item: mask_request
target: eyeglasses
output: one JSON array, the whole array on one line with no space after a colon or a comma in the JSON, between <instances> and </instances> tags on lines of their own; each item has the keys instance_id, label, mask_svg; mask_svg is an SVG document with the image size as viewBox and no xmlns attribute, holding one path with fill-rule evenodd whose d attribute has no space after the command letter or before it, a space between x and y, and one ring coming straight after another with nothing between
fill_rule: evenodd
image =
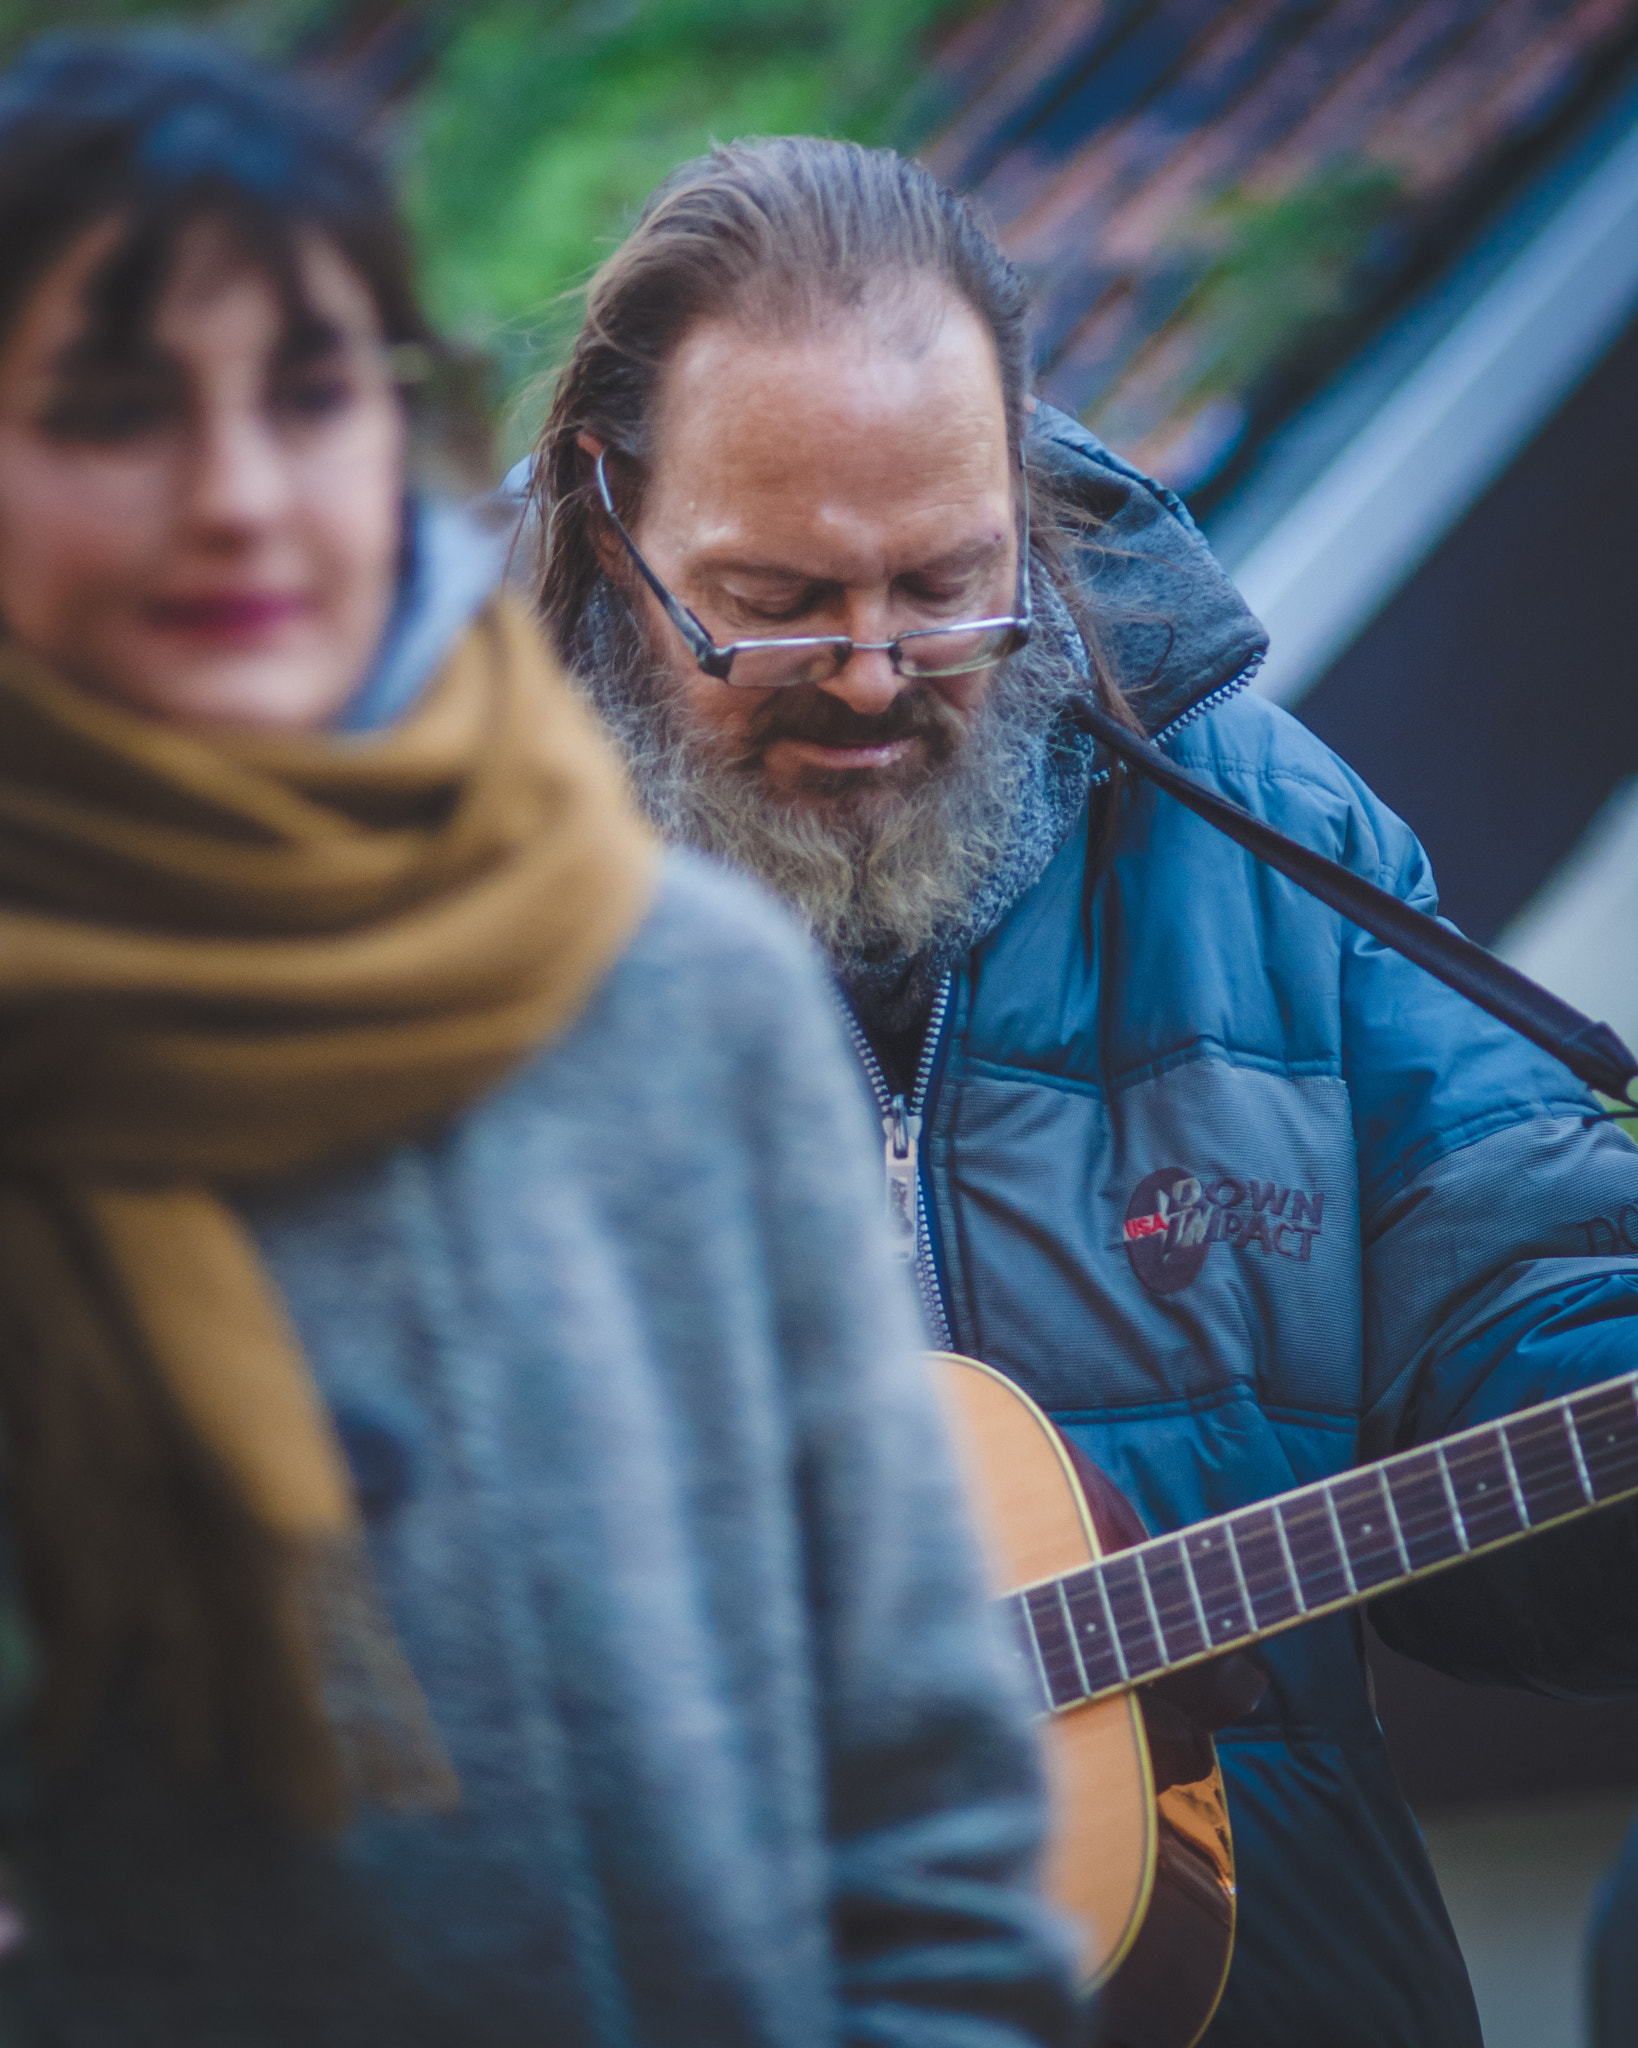
<instances>
[{"instance_id":1,"label":"eyeglasses","mask_svg":"<svg viewBox=\"0 0 1638 2048\"><path fill-rule=\"evenodd\" d=\"M695 614L673 595L645 559L616 512L606 475L606 450L596 458L595 477L603 509L639 571L705 673L736 688L776 689L832 681L858 652L885 652L895 673L910 679L930 679L966 674L992 667L1028 644L1034 617L1029 577L1029 509L1026 477L1020 479L1022 512L1015 613L904 633L885 643L862 643L843 636L809 636L742 640L719 646Z\"/></svg>"}]
</instances>

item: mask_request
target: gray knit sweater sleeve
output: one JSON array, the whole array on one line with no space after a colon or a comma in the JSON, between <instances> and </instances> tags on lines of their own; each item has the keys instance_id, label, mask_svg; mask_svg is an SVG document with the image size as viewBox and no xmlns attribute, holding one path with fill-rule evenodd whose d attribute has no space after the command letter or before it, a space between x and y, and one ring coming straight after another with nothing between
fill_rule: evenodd
<instances>
[{"instance_id":1,"label":"gray knit sweater sleeve","mask_svg":"<svg viewBox=\"0 0 1638 2048\"><path fill-rule=\"evenodd\" d=\"M1057 2039L1072 2021L1063 2001L1061 1940L1028 1890L1043 1827L1032 1750L1001 1661L904 1270L886 1255L879 1139L827 985L804 947L758 932L771 954L745 981L759 985L755 1013L741 1016L755 1073L743 1095L742 1141L760 1162L758 1219L784 1367L806 1552L804 1563L825 1767L832 1926L849 2042L956 2047Z\"/></svg>"}]
</instances>

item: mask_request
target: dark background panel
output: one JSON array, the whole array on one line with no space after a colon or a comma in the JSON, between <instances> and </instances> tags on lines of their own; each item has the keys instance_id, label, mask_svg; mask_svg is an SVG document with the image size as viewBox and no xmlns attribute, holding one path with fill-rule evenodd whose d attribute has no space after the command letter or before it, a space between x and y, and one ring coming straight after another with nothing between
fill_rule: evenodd
<instances>
[{"instance_id":1,"label":"dark background panel","mask_svg":"<svg viewBox=\"0 0 1638 2048\"><path fill-rule=\"evenodd\" d=\"M1432 857L1446 914L1479 940L1490 941L1566 855L1621 779L1638 770L1638 331L1632 327L1490 491L1296 709L1303 721L1348 761L1418 833Z\"/></svg>"},{"instance_id":2,"label":"dark background panel","mask_svg":"<svg viewBox=\"0 0 1638 2048\"><path fill-rule=\"evenodd\" d=\"M1638 1808L1638 1698L1581 1706L1517 1690L1466 1685L1408 1660L1387 1648L1366 1624L1366 1645L1378 1714L1400 1786L1413 1809L1422 1814L1497 1801L1628 1789Z\"/></svg>"}]
</instances>

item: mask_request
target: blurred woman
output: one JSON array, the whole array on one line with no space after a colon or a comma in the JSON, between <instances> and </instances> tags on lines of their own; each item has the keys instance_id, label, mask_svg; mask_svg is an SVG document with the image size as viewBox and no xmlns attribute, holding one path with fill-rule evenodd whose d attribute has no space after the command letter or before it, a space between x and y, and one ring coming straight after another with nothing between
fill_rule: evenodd
<instances>
[{"instance_id":1,"label":"blurred woman","mask_svg":"<svg viewBox=\"0 0 1638 2048\"><path fill-rule=\"evenodd\" d=\"M1055 1946L1025 1884L1040 1825L1030 1754L985 1621L904 1299L876 1242L861 1108L804 950L739 884L651 849L600 747L521 615L496 594L498 546L479 526L406 490L419 385L438 364L383 185L338 125L276 84L190 44L51 40L0 81L0 1388L9 1579L1 1606L0 1840L8 1873L0 2037L57 2044L735 2044L1050 2040L1070 2023Z\"/></svg>"}]
</instances>

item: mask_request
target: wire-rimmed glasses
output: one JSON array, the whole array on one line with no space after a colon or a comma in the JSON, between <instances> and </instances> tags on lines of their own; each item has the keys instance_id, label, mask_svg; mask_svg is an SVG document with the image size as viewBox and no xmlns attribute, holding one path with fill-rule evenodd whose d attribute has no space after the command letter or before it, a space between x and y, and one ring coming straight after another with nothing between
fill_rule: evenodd
<instances>
[{"instance_id":1,"label":"wire-rimmed glasses","mask_svg":"<svg viewBox=\"0 0 1638 2048\"><path fill-rule=\"evenodd\" d=\"M1029 511L1026 478L1020 479L1022 514L1014 614L908 631L884 643L863 643L840 635L758 638L718 645L696 615L674 596L645 559L615 509L605 471L606 449L596 457L595 477L603 509L639 571L705 673L733 687L771 689L826 683L838 675L857 652L885 652L895 673L910 679L932 679L976 672L996 665L1028 643L1033 623L1029 570Z\"/></svg>"}]
</instances>

